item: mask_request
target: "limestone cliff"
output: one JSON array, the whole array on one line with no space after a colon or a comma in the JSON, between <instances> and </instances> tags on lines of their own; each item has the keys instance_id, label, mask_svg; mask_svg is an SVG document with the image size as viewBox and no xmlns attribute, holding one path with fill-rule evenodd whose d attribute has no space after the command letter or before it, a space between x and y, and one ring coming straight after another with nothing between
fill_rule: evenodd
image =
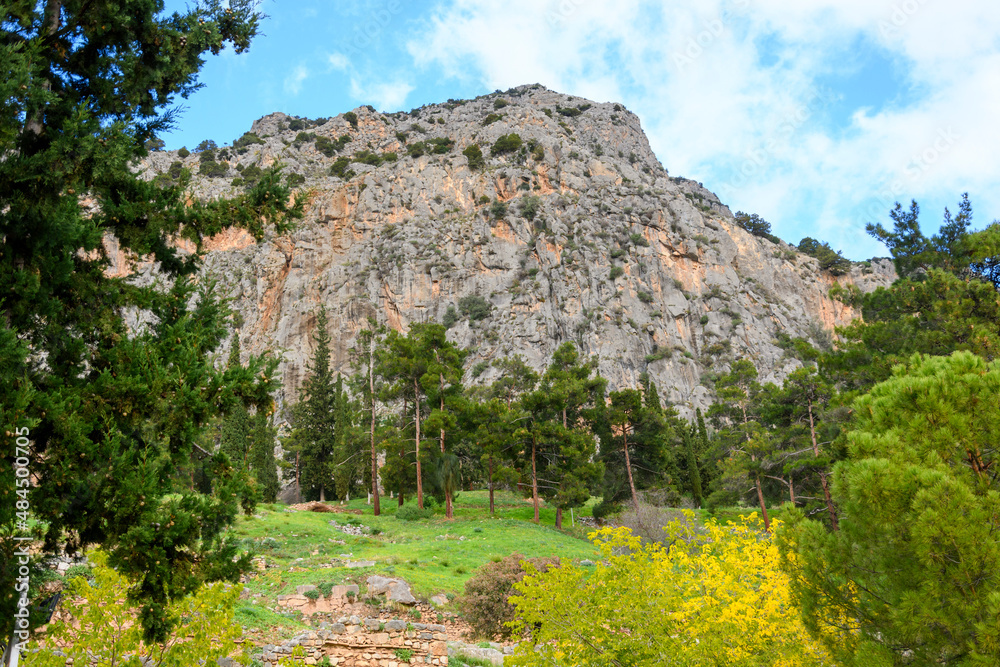
<instances>
[{"instance_id":1,"label":"limestone cliff","mask_svg":"<svg viewBox=\"0 0 1000 667\"><path fill-rule=\"evenodd\" d=\"M255 244L247 234L235 231L209 240L204 273L220 281L242 315L243 351L282 350L283 401L296 398L312 348L313 314L321 303L329 310L335 348L334 366L347 373L350 346L369 316L403 331L413 322L439 321L465 296L479 296L492 307L485 319L461 318L448 333L458 344L475 349L467 361L467 381L490 382L495 373L481 362L517 352L541 368L559 343L574 340L586 355L600 355L600 370L613 388L635 386L641 372L649 372L664 398L688 409L711 402L706 373L723 371L732 358L750 358L765 379L779 378L797 366L777 342L779 331L828 345L831 327L849 322L857 313L827 295L835 279L819 270L817 262L788 245L752 236L736 225L729 209L699 183L669 176L651 151L637 117L617 104L591 102L533 85L470 100L423 107L410 113L380 114L368 108L317 122L273 114L257 121L238 146L219 151L220 177L199 176L199 155L180 159L175 152L153 153L143 166L150 178L168 171L175 160L194 173L194 196L211 197L235 192L243 175L278 162L300 182L298 192L309 195L308 214L294 233ZM884 260L856 266L838 281L869 290L893 280L892 264ZM523 141L520 148L496 155L490 149L500 137L514 133ZM463 151L472 143L481 148L486 164L472 169ZM372 163L352 162L340 178L329 173L338 158L351 157Z\"/></svg>"}]
</instances>

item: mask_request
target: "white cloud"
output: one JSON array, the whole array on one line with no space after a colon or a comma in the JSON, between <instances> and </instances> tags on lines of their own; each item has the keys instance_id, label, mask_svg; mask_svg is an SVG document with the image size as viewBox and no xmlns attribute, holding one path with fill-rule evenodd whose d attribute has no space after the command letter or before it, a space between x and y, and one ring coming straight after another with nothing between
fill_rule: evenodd
<instances>
[{"instance_id":1,"label":"white cloud","mask_svg":"<svg viewBox=\"0 0 1000 667\"><path fill-rule=\"evenodd\" d=\"M379 83L375 82L361 83L358 79L351 77L351 96L367 104L371 104L380 111L396 111L402 108L408 95L415 88L412 84L400 81Z\"/></svg>"},{"instance_id":2,"label":"white cloud","mask_svg":"<svg viewBox=\"0 0 1000 667\"><path fill-rule=\"evenodd\" d=\"M347 71L350 65L350 61L344 54L337 52L327 55L327 62L331 69L342 71Z\"/></svg>"},{"instance_id":3,"label":"white cloud","mask_svg":"<svg viewBox=\"0 0 1000 667\"><path fill-rule=\"evenodd\" d=\"M965 0L948 5L927 0L818 0L796 3L785 0L679 0L669 3L623 0L612 9L597 0L512 0L501 4L479 0L454 0L441 5L407 47L416 64L493 89L538 82L557 90L603 101L620 100L640 115L654 151L670 172L700 179L735 207L759 212L793 242L808 234L828 239L852 257L885 252L863 233L863 222L885 216L894 199L956 203L961 192L971 190L977 210L1000 214L1000 164L993 153L1000 139L1000 5L993 0ZM894 64L903 77L905 106L897 102L843 116L841 91L821 88L856 65L858 44ZM927 219L932 225L940 211L931 210Z\"/></svg>"},{"instance_id":4,"label":"white cloud","mask_svg":"<svg viewBox=\"0 0 1000 667\"><path fill-rule=\"evenodd\" d=\"M301 92L303 82L309 77L309 69L303 65L298 65L285 77L283 87L285 92L290 95L295 96Z\"/></svg>"}]
</instances>

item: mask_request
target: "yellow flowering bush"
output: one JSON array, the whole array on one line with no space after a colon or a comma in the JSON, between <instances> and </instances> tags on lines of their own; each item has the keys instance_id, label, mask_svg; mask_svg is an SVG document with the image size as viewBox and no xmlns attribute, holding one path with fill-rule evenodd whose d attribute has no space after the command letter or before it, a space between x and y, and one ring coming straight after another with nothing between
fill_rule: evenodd
<instances>
[{"instance_id":1,"label":"yellow flowering bush","mask_svg":"<svg viewBox=\"0 0 1000 667\"><path fill-rule=\"evenodd\" d=\"M177 621L172 634L161 644L146 645L142 641L142 629L137 620L137 607L126 597L132 582L108 566L106 553L98 551L88 555L94 564L92 582L82 576L71 579L67 587L67 601L63 606L68 617L50 624L44 636L44 647L21 654L25 667L64 667L69 657L75 665L95 665L99 667L139 667L145 664L167 667L216 666L218 659L241 652L235 641L243 632L233 617L233 609L243 587L216 583L204 586L193 594L170 604L168 616ZM243 665L250 661L244 656Z\"/></svg>"},{"instance_id":2,"label":"yellow flowering bush","mask_svg":"<svg viewBox=\"0 0 1000 667\"><path fill-rule=\"evenodd\" d=\"M589 535L602 552L602 562L592 569L565 563L544 573L531 572L514 586L518 594L509 598L518 611L514 629L527 635L510 663L514 665L603 666L712 665L778 667L834 665L826 650L808 635L790 598L789 578L779 569L779 553L771 534L764 532L756 513L744 518L741 524L719 525L712 520L699 530L689 512L688 521L668 524L669 546L645 544L627 528L604 528ZM773 530L781 530L781 523L775 520Z\"/></svg>"}]
</instances>

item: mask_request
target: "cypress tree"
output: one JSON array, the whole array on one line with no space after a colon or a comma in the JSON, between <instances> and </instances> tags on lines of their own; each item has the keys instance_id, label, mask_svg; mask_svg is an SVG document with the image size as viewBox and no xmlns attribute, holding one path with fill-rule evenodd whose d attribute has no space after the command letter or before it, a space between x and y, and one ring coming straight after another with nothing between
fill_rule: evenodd
<instances>
[{"instance_id":1,"label":"cypress tree","mask_svg":"<svg viewBox=\"0 0 1000 667\"><path fill-rule=\"evenodd\" d=\"M274 503L280 489L274 453L276 430L273 426L271 416L259 408L252 420L252 426L250 435L251 443L251 456L250 461L262 502L269 503Z\"/></svg>"},{"instance_id":2,"label":"cypress tree","mask_svg":"<svg viewBox=\"0 0 1000 667\"><path fill-rule=\"evenodd\" d=\"M308 376L302 388L300 400L292 409L293 427L291 437L293 450L298 454L298 471L302 492L309 498L326 501L326 492L334 490L335 453L336 447L337 391L330 365L330 337L327 329L328 321L325 307L321 307L316 316L316 331L313 338L316 347L308 369Z\"/></svg>"},{"instance_id":3,"label":"cypress tree","mask_svg":"<svg viewBox=\"0 0 1000 667\"><path fill-rule=\"evenodd\" d=\"M4 3L0 26L6 69L0 88L0 281L5 286L0 311L0 348L5 365L0 405L8 424L30 431L31 511L45 532L44 552L47 556L99 544L108 552L111 565L140 583L130 595L142 601L140 619L147 641L162 641L173 623L164 613L170 601L188 593L205 580L234 579L248 562L222 534L238 509L227 493L204 497L180 482L176 472L188 465L204 431L239 399L255 406L268 401L274 364L252 358L244 369L216 369L210 359L227 334L227 312L210 282L194 283L206 237L238 225L263 238L265 220L283 233L302 212L302 201L289 208L289 192L273 169L250 191L234 199L189 203L184 183L167 185L143 178L134 167L174 118L169 109L176 97L196 90L204 53L216 54L231 44L237 53L248 49L261 17L253 0L208 1L172 15L162 14L162 2L41 2ZM165 279L146 285L109 270L112 260L103 243L113 237L123 256L149 257ZM0 633L9 636L15 598L0 596ZM13 505L5 495L0 503L1 535L11 535ZM14 571L6 558L0 568L0 590L12 591ZM150 325L137 331L124 318L138 311ZM179 253L175 239L190 240L196 252Z\"/></svg>"}]
</instances>

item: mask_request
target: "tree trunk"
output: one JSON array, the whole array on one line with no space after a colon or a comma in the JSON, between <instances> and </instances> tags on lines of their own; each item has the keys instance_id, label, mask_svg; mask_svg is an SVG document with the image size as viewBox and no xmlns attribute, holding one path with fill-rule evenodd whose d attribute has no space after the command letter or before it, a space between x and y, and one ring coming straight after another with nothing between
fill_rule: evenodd
<instances>
[{"instance_id":1,"label":"tree trunk","mask_svg":"<svg viewBox=\"0 0 1000 667\"><path fill-rule=\"evenodd\" d=\"M623 432L624 452L627 472L634 508L638 516L639 513L639 507L636 490L633 477L627 443L627 436L623 425Z\"/></svg>"},{"instance_id":2,"label":"tree trunk","mask_svg":"<svg viewBox=\"0 0 1000 667\"><path fill-rule=\"evenodd\" d=\"M830 518L833 531L838 530L838 521L829 488L827 473L822 471L820 474L821 484L824 492L824 496ZM814 458L819 458L820 454L818 446L812 410L812 403L810 399L807 404L811 435L814 454Z\"/></svg>"},{"instance_id":3,"label":"tree trunk","mask_svg":"<svg viewBox=\"0 0 1000 667\"><path fill-rule=\"evenodd\" d=\"M415 416L416 414L415 425L416 431L415 435L416 467L417 498L418 508L422 510L424 508L423 499L421 468L419 445L420 443L420 412L419 389L418 380L414 379L415 399Z\"/></svg>"},{"instance_id":4,"label":"tree trunk","mask_svg":"<svg viewBox=\"0 0 1000 667\"><path fill-rule=\"evenodd\" d=\"M319 502L325 502L325 487L321 485L320 490Z\"/></svg>"},{"instance_id":5,"label":"tree trunk","mask_svg":"<svg viewBox=\"0 0 1000 667\"><path fill-rule=\"evenodd\" d=\"M491 453L488 460L489 474L489 489L490 511L490 515L493 516L495 512L494 509L494 488L493 465L493 458Z\"/></svg>"},{"instance_id":6,"label":"tree trunk","mask_svg":"<svg viewBox=\"0 0 1000 667\"><path fill-rule=\"evenodd\" d=\"M536 441L534 436L532 436L532 453L531 457L532 471L532 492L534 511L534 521L536 524L540 523L539 510L539 502L536 465Z\"/></svg>"},{"instance_id":7,"label":"tree trunk","mask_svg":"<svg viewBox=\"0 0 1000 667\"><path fill-rule=\"evenodd\" d=\"M449 485L446 485L445 491L446 499L446 519L453 520L453 514L452 493ZM444 385L443 374L439 374L439 387L440 409L443 416L444 410ZM440 450L443 455L445 452L445 431L443 427L440 430Z\"/></svg>"},{"instance_id":8,"label":"tree trunk","mask_svg":"<svg viewBox=\"0 0 1000 667\"><path fill-rule=\"evenodd\" d=\"M770 533L770 523L762 490L762 487L759 475L755 476L756 488L759 502L762 512L762 516L766 531Z\"/></svg>"},{"instance_id":9,"label":"tree trunk","mask_svg":"<svg viewBox=\"0 0 1000 667\"><path fill-rule=\"evenodd\" d=\"M372 492L374 503L373 511L375 516L380 516L380 502L378 486L378 473L377 458L375 442L375 405L373 368L374 360L374 334L370 340L369 359L369 382L371 414L370 431L370 439L372 463Z\"/></svg>"},{"instance_id":10,"label":"tree trunk","mask_svg":"<svg viewBox=\"0 0 1000 667\"><path fill-rule=\"evenodd\" d=\"M562 529L562 514L563 510L561 507L557 507L556 510L555 527L558 529Z\"/></svg>"}]
</instances>

